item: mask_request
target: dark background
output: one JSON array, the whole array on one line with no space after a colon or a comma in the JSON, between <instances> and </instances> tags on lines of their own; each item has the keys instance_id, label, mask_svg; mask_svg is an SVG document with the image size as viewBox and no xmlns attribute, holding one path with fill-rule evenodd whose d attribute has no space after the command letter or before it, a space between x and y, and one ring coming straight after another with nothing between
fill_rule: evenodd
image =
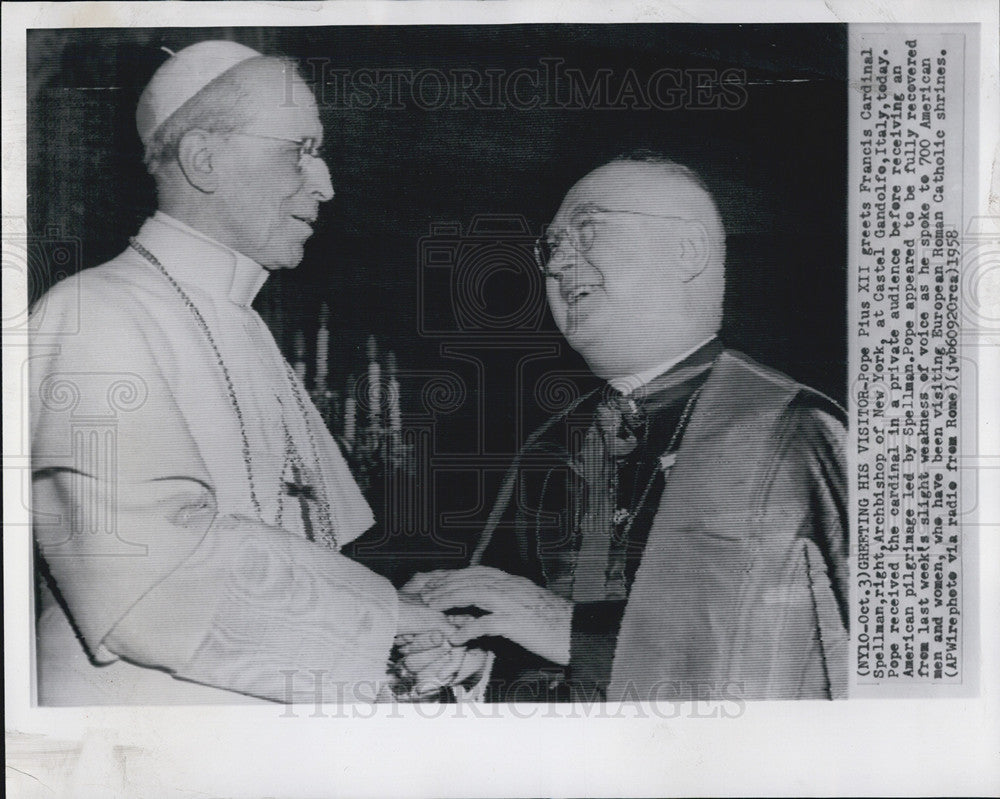
<instances>
[{"instance_id":1,"label":"dark background","mask_svg":"<svg viewBox=\"0 0 1000 799\"><path fill-rule=\"evenodd\" d=\"M336 69L368 68L541 70L540 58L559 58L589 78L608 68L615 88L630 67L642 78L661 68L744 70L747 100L739 109L422 109L404 93L404 107L349 108L327 89L321 108L336 199L325 206L300 268L273 276L255 304L290 357L296 330L303 330L312 352L321 301L331 309L331 387L340 388L347 373L364 371L364 340L372 333L399 357L404 393L404 418L432 421L432 480L418 488L429 504L435 537L401 538L381 530L381 568L397 577L406 572L402 551L428 555L421 565L459 564L466 543L485 519L501 466L546 412L527 391L512 396L511 376L527 348L549 344L554 353L537 363L543 372L586 370L561 340L543 303L540 281L527 262L530 245L575 180L610 157L638 146L658 149L699 171L715 194L727 227L728 260L725 341L843 402L846 389L846 27L832 25L582 25L38 30L28 32L28 222L35 240L30 290L35 299L63 272L100 263L118 254L155 205L152 180L145 174L133 113L141 89L171 51L208 38L231 38L266 53L301 59L305 77L312 77L308 59L324 58ZM465 400L445 413L426 408L415 372L454 371L466 385ZM65 265L45 256L49 242L77 241L79 257ZM428 266L427 251L435 242L456 255L452 268ZM501 224L508 233L482 237L469 230L478 217L480 226ZM447 348L493 345L461 360ZM439 223L458 223L457 236L431 232ZM438 524L447 513L465 513L465 522ZM497 465L484 478L474 463ZM384 499L373 495L378 516Z\"/></svg>"}]
</instances>

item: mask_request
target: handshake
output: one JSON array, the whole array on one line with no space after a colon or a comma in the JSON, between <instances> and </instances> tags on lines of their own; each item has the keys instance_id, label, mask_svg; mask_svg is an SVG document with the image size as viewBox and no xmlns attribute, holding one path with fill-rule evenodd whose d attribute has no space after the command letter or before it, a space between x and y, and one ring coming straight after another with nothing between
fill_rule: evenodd
<instances>
[{"instance_id":1,"label":"handshake","mask_svg":"<svg viewBox=\"0 0 1000 799\"><path fill-rule=\"evenodd\" d=\"M484 637L495 636L504 637L561 666L569 663L572 603L542 588L526 578L511 575L490 567L474 566L459 570L441 570L415 575L399 592L399 616L391 672L395 697L411 701L439 698L448 688L459 698L466 694L475 694L488 678L490 659L486 651L468 644Z\"/></svg>"}]
</instances>

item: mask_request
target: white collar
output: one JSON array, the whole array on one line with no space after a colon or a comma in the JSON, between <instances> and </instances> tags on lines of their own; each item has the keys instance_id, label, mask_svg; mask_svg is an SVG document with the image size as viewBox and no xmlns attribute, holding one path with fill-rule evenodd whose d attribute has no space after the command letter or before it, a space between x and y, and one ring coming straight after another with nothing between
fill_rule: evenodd
<instances>
[{"instance_id":1,"label":"white collar","mask_svg":"<svg viewBox=\"0 0 1000 799\"><path fill-rule=\"evenodd\" d=\"M192 284L217 298L225 298L235 304L246 307L250 305L269 276L268 271L246 256L226 246L162 211L158 211L144 223L137 236L137 240L156 257L171 276L180 283Z\"/></svg>"},{"instance_id":2,"label":"white collar","mask_svg":"<svg viewBox=\"0 0 1000 799\"><path fill-rule=\"evenodd\" d=\"M611 379L608 382L610 386L625 395L629 395L637 389L649 383L654 379L665 373L716 338L716 334L713 334L690 349L668 360L635 374Z\"/></svg>"}]
</instances>

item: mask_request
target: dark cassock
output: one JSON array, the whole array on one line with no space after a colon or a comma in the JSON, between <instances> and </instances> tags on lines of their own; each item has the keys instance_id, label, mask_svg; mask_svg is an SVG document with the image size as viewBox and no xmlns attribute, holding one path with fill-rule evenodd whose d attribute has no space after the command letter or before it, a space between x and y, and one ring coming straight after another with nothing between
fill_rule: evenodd
<instances>
[{"instance_id":1,"label":"dark cassock","mask_svg":"<svg viewBox=\"0 0 1000 799\"><path fill-rule=\"evenodd\" d=\"M712 339L667 368L617 382L584 396L540 428L528 440L509 472L477 553L485 564L527 577L574 603L569 667L553 664L503 639L490 640L498 654L489 695L496 701L548 701L836 698L846 696L848 536L844 458L845 414L832 400Z\"/></svg>"}]
</instances>

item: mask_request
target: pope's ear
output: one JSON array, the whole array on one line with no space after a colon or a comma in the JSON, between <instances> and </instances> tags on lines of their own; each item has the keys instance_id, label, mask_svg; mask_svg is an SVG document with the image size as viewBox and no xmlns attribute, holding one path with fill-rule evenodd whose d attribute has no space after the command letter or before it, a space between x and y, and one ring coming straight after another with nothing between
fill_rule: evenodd
<instances>
[{"instance_id":1,"label":"pope's ear","mask_svg":"<svg viewBox=\"0 0 1000 799\"><path fill-rule=\"evenodd\" d=\"M193 129L184 134L178 146L178 162L185 177L191 186L204 193L214 193L218 186L219 176L214 164L215 154L215 138L208 132L198 129Z\"/></svg>"},{"instance_id":2,"label":"pope's ear","mask_svg":"<svg viewBox=\"0 0 1000 799\"><path fill-rule=\"evenodd\" d=\"M678 243L678 252L681 272L684 282L688 282L702 273L708 264L711 254L711 241L706 227L700 221L689 221L683 225Z\"/></svg>"}]
</instances>

